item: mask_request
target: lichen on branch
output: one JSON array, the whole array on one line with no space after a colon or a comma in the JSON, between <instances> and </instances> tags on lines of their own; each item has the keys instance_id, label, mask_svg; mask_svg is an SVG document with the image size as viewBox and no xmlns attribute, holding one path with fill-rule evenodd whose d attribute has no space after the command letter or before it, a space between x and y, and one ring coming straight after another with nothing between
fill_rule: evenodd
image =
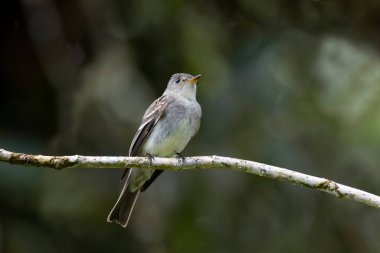
<instances>
[{"instance_id":1,"label":"lichen on branch","mask_svg":"<svg viewBox=\"0 0 380 253\"><path fill-rule=\"evenodd\" d=\"M116 168L123 169L127 167L168 170L179 171L193 169L226 169L249 173L277 180L285 181L291 183L326 192L342 199L350 199L373 207L380 208L380 196L375 195L352 187L337 183L329 179L321 178L282 168L257 162L221 156L206 156L186 157L184 161L176 158L164 158L156 157L152 162L146 157L97 156L83 156L79 155L65 156L51 156L27 154L11 152L0 148L0 161L12 164L16 164L25 166L44 167L56 169L75 168L86 168L90 169L99 168Z\"/></svg>"}]
</instances>

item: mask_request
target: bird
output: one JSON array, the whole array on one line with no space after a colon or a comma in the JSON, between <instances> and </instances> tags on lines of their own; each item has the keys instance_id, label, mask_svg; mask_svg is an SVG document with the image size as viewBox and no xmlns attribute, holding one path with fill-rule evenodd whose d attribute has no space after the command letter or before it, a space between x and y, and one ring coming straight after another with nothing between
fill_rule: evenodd
<instances>
[{"instance_id":1,"label":"bird","mask_svg":"<svg viewBox=\"0 0 380 253\"><path fill-rule=\"evenodd\" d=\"M201 107L196 99L197 82L201 77L201 75L192 75L184 73L177 73L172 75L162 96L156 99L148 108L142 118L142 121L131 143L129 151L129 156L147 156L152 164L154 157L177 157L184 162L185 157L181 153L198 130L200 126L202 112ZM157 170L134 168L126 168L120 181L124 182L121 192L115 204L107 217L107 222L115 222L123 227L127 226L133 209L140 192L144 192L151 184L163 171Z\"/></svg>"}]
</instances>

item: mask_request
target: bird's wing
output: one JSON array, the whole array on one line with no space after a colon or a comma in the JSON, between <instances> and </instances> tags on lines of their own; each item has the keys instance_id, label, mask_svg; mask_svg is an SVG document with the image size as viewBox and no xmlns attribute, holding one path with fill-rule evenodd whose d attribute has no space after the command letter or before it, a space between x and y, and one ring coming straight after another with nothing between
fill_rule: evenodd
<instances>
[{"instance_id":1,"label":"bird's wing","mask_svg":"<svg viewBox=\"0 0 380 253\"><path fill-rule=\"evenodd\" d=\"M155 180L164 170L154 170L154 171L151 177L144 183L140 189L141 192L144 192Z\"/></svg>"},{"instance_id":2,"label":"bird's wing","mask_svg":"<svg viewBox=\"0 0 380 253\"><path fill-rule=\"evenodd\" d=\"M148 137L152 131L154 127L159 120L164 114L164 112L171 100L170 100L168 95L164 95L155 100L149 107L145 113L143 117L142 122L132 141L129 152L129 156L137 156L139 153L145 141ZM130 173L130 169L128 167L124 172L121 178L122 181L127 173L128 174L127 181Z\"/></svg>"},{"instance_id":3,"label":"bird's wing","mask_svg":"<svg viewBox=\"0 0 380 253\"><path fill-rule=\"evenodd\" d=\"M168 105L170 101L169 96L165 95L159 98L152 103L145 113L143 117L142 122L139 128L132 141L129 152L129 156L134 156L138 155L141 148L145 141L152 131L156 124L164 114L164 112Z\"/></svg>"}]
</instances>

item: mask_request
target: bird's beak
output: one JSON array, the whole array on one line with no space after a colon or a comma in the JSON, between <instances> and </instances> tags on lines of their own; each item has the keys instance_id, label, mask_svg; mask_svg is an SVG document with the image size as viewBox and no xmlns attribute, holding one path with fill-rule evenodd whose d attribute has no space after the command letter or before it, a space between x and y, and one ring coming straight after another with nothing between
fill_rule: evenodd
<instances>
[{"instance_id":1,"label":"bird's beak","mask_svg":"<svg viewBox=\"0 0 380 253\"><path fill-rule=\"evenodd\" d=\"M189 81L190 84L196 84L201 77L201 75L197 75L195 76L191 79Z\"/></svg>"}]
</instances>

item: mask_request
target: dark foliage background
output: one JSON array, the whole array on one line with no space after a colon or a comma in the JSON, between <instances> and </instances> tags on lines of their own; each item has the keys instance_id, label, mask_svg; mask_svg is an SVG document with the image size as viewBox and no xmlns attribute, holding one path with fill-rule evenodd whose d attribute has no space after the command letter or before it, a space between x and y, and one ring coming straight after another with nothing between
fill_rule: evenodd
<instances>
[{"instance_id":1,"label":"dark foliage background","mask_svg":"<svg viewBox=\"0 0 380 253\"><path fill-rule=\"evenodd\" d=\"M98 0L88 1L29 0L15 1L7 0L2 5L0 124L0 147L14 151L46 154L125 155L145 109L163 91L170 76L177 72L201 73L203 77L198 87L198 99L203 108L203 119L200 132L185 151L186 155L225 155L263 162L323 177L379 194L380 130L380 31L380 2L372 0L298 0L178 1ZM380 252L380 211L354 202L342 201L319 192L254 176L227 171L189 172L165 172L149 190L141 196L127 230L106 222L106 217L120 189L120 170L67 170L58 172L46 169L18 167L0 164L0 252L151 252Z\"/></svg>"}]
</instances>

